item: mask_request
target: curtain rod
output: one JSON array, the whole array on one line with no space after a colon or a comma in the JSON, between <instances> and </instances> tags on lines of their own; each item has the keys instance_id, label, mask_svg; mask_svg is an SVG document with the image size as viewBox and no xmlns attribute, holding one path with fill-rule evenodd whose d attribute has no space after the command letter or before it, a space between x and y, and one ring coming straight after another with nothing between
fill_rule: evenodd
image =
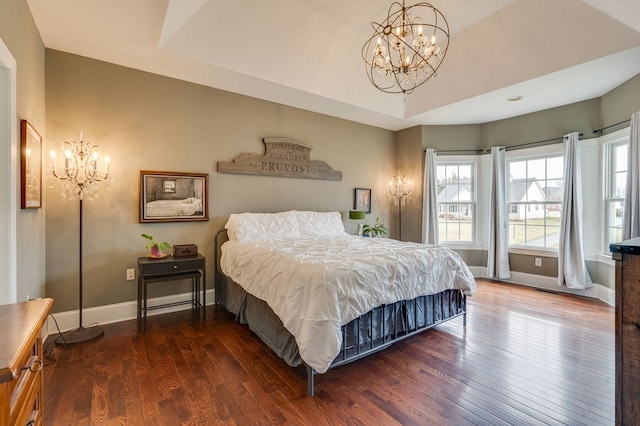
<instances>
[{"instance_id":1,"label":"curtain rod","mask_svg":"<svg viewBox=\"0 0 640 426\"><path fill-rule=\"evenodd\" d=\"M613 124L593 131L594 134L602 135L603 131L608 129L614 127L624 124L628 123L632 120L628 119L617 123Z\"/></svg>"},{"instance_id":2,"label":"curtain rod","mask_svg":"<svg viewBox=\"0 0 640 426\"><path fill-rule=\"evenodd\" d=\"M537 141L524 143L506 147L505 148L506 151L521 149L528 147L532 145L537 145L542 146L563 141L564 140L564 136L543 140ZM437 153L459 153L468 152L466 153L485 154L489 153L492 151L489 149L462 149L458 150L436 150ZM583 133L579 133L579 137L583 137ZM423 151L426 152L426 150Z\"/></svg>"}]
</instances>

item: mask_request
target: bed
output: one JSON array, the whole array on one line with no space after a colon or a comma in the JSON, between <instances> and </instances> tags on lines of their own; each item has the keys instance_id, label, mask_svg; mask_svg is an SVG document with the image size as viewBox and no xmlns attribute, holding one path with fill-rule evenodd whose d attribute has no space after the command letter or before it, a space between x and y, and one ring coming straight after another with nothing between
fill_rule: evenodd
<instances>
[{"instance_id":1,"label":"bed","mask_svg":"<svg viewBox=\"0 0 640 426\"><path fill-rule=\"evenodd\" d=\"M216 301L236 316L236 320L249 326L268 346L290 366L306 365L309 396L314 394L314 376L382 349L395 342L443 322L466 314L466 297L475 292L475 281L468 268L456 253L446 248L382 238L365 238L346 234L339 212L311 212L290 211L278 213L253 213L231 214L224 230L216 236L216 281Z\"/></svg>"},{"instance_id":2,"label":"bed","mask_svg":"<svg viewBox=\"0 0 640 426\"><path fill-rule=\"evenodd\" d=\"M189 197L189 198L177 200L159 200L148 202L146 204L146 214L150 217L161 217L184 216L190 216L202 213L203 209L202 204L202 200L194 197Z\"/></svg>"}]
</instances>

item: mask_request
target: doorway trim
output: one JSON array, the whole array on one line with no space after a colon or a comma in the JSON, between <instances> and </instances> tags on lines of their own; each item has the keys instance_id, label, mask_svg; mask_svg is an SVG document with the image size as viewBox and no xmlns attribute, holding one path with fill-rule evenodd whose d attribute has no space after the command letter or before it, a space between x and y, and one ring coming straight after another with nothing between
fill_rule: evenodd
<instances>
[{"instance_id":1,"label":"doorway trim","mask_svg":"<svg viewBox=\"0 0 640 426\"><path fill-rule=\"evenodd\" d=\"M5 170L4 175L0 181L9 182L4 185L0 184L0 304L17 302L17 169L17 123L16 100L16 61L2 39L0 39L0 95L0 129L7 129L0 132L0 171Z\"/></svg>"}]
</instances>

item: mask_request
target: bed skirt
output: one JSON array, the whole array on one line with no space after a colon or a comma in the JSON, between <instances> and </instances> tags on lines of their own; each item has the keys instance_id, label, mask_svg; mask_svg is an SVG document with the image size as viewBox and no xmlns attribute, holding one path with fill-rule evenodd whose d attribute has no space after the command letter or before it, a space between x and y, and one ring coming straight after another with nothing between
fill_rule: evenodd
<instances>
[{"instance_id":1,"label":"bed skirt","mask_svg":"<svg viewBox=\"0 0 640 426\"><path fill-rule=\"evenodd\" d=\"M466 326L466 297L461 290L447 290L433 295L420 296L415 299L393 303L375 308L342 327L342 348L332 364L331 368L348 363L385 348L395 342L462 315ZM278 317L265 302L247 293L243 288L217 270L215 293L216 302L236 316L236 321L247 325L255 333L280 357L290 366L294 367L304 364L298 352L295 338L284 327ZM315 371L307 365L308 381L308 395L313 396Z\"/></svg>"}]
</instances>

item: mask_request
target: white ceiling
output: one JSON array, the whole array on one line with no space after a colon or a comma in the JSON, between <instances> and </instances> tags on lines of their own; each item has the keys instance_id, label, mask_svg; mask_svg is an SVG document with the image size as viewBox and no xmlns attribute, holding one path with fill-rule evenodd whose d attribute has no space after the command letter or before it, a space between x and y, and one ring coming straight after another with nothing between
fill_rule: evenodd
<instances>
[{"instance_id":1,"label":"white ceiling","mask_svg":"<svg viewBox=\"0 0 640 426\"><path fill-rule=\"evenodd\" d=\"M448 54L436 77L428 81L407 97L379 92L369 83L361 56L362 45L371 35L371 21L383 21L391 0L246 0L242 2L213 0L27 0L39 31L46 47L275 102L393 130L424 124L467 124L487 122L598 97L640 72L640 0L433 0L432 4L445 15L452 34ZM524 99L517 102L505 101L511 95L523 95Z\"/></svg>"}]
</instances>

